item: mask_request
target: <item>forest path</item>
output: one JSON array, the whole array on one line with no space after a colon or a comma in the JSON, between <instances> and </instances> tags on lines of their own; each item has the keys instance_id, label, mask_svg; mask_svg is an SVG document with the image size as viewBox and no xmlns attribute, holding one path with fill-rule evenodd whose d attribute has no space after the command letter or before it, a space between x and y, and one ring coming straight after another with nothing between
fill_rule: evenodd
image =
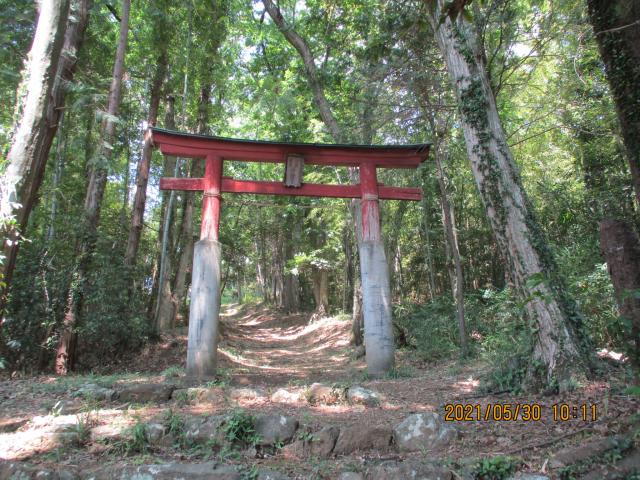
<instances>
[{"instance_id":1,"label":"forest path","mask_svg":"<svg viewBox=\"0 0 640 480\"><path fill-rule=\"evenodd\" d=\"M247 306L229 305L223 307L222 323L223 339L219 347L219 367L231 372L233 383L239 385L268 386L283 386L300 383L329 382L362 376L364 367L363 361L351 363L352 352L356 349L349 342L351 325L348 318L330 317L310 322L308 314L284 314L262 306L251 305Z\"/></svg>"}]
</instances>

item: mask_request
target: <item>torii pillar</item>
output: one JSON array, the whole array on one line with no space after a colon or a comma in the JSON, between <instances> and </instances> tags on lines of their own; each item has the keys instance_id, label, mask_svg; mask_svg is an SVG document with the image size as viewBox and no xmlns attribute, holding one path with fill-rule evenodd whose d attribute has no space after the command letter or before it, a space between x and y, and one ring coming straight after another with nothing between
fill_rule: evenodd
<instances>
[{"instance_id":1,"label":"torii pillar","mask_svg":"<svg viewBox=\"0 0 640 480\"><path fill-rule=\"evenodd\" d=\"M388 267L380 230L379 200L376 166L370 163L362 163L359 168L360 172L362 239L359 246L364 324L364 338L366 355L367 375L373 378L380 378L394 366L394 340L392 322L391 297Z\"/></svg>"},{"instance_id":2,"label":"torii pillar","mask_svg":"<svg viewBox=\"0 0 640 480\"><path fill-rule=\"evenodd\" d=\"M208 155L205 160L204 191L200 240L195 243L193 262L187 356L187 376L202 378L216 375L219 326L221 271L221 246L219 242L219 229L221 202L221 191L223 159L217 156Z\"/></svg>"}]
</instances>

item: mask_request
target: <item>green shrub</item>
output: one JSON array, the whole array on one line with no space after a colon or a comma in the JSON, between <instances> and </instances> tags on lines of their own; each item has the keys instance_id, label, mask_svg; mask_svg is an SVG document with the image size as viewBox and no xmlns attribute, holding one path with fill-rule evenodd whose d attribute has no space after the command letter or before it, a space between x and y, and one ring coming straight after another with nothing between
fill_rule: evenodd
<instances>
[{"instance_id":1,"label":"green shrub","mask_svg":"<svg viewBox=\"0 0 640 480\"><path fill-rule=\"evenodd\" d=\"M256 445L259 441L259 435L256 434L254 424L255 420L254 416L245 412L244 410L236 409L232 413L230 418L225 423L223 429L226 439L230 442L235 444L250 445Z\"/></svg>"},{"instance_id":2,"label":"green shrub","mask_svg":"<svg viewBox=\"0 0 640 480\"><path fill-rule=\"evenodd\" d=\"M480 480L501 480L505 479L514 473L521 462L520 460L512 457L504 456L498 456L488 459L483 459L475 465L473 474L475 479Z\"/></svg>"}]
</instances>

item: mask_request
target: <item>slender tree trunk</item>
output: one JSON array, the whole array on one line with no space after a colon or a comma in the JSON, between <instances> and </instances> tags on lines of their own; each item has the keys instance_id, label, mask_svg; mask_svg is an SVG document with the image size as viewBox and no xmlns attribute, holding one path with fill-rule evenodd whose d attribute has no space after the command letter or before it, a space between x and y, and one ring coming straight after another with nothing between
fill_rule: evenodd
<instances>
[{"instance_id":1,"label":"slender tree trunk","mask_svg":"<svg viewBox=\"0 0 640 480\"><path fill-rule=\"evenodd\" d=\"M137 168L136 189L131 219L131 223L124 261L125 265L130 266L135 265L143 224L144 213L146 202L146 194L153 147L151 143L151 137L145 133L142 154ZM162 87L167 71L167 43L163 42L159 47L160 51L156 66L156 70L150 88L150 101L147 122L149 126L156 126ZM165 24L157 24L156 28L163 26Z\"/></svg>"},{"instance_id":2,"label":"slender tree trunk","mask_svg":"<svg viewBox=\"0 0 640 480\"><path fill-rule=\"evenodd\" d=\"M158 303L160 292L168 287L170 295L171 284L165 272L172 272L173 258L173 248L169 249L167 245L173 245L174 231L176 211L175 210L175 202L171 201L174 191L163 191L160 213L160 217L161 221L158 232L157 251L161 252L160 257L160 261L156 261L156 267L154 270L152 291L148 311L148 318L153 319L154 325L156 320ZM175 131L175 99L172 95L168 95L166 102L166 108L164 124L165 128ZM163 176L176 176L177 157L169 155L164 155L163 172ZM165 265L162 281L160 273L159 263L163 263Z\"/></svg>"},{"instance_id":3,"label":"slender tree trunk","mask_svg":"<svg viewBox=\"0 0 640 480\"><path fill-rule=\"evenodd\" d=\"M56 104L53 95L63 95L59 77L64 61L60 62L62 48L65 41L65 27L69 16L70 0L43 0L40 4L40 11L33 41L23 73L23 78L18 90L16 111L18 120L14 128L11 145L6 160L6 168L0 180L0 230L2 237L5 259L3 263L2 280L3 284L0 316L4 308L6 289L11 281L19 244L44 173L44 169L53 138L50 129L55 135L60 111L55 113L55 108L61 108L62 104Z\"/></svg>"},{"instance_id":4,"label":"slender tree trunk","mask_svg":"<svg viewBox=\"0 0 640 480\"><path fill-rule=\"evenodd\" d=\"M447 16L439 21L445 0L437 0L435 9L430 19L435 32L437 42L443 54L460 108L461 116L460 120L474 177L484 203L489 221L514 283L522 298L526 299L526 310L535 327L534 349L532 357L533 365L538 362L543 366L542 379L548 386L556 380L561 389L567 388L574 375L584 373L589 362L588 342L583 329L582 318L566 291L556 272L555 262L524 190L503 130L483 60L483 53L479 50L471 24L461 15L453 21ZM532 388L538 373L531 367L529 379Z\"/></svg>"},{"instance_id":5,"label":"slender tree trunk","mask_svg":"<svg viewBox=\"0 0 640 480\"><path fill-rule=\"evenodd\" d=\"M314 269L312 274L313 282L313 289L315 308L312 320L316 320L327 316L329 309L328 287L329 273L327 269Z\"/></svg>"},{"instance_id":6,"label":"slender tree trunk","mask_svg":"<svg viewBox=\"0 0 640 480\"><path fill-rule=\"evenodd\" d=\"M100 209L106 185L109 161L111 157L114 142L116 125L114 120L117 116L121 99L121 91L125 57L129 27L130 0L123 0L120 25L120 32L115 59L112 80L108 98L107 116L102 123L101 137L98 148L98 157L90 173L84 205L84 231L77 250L77 262L68 296L63 323L56 354L56 373L64 375L75 366L75 347L77 343L77 336L76 329L79 322L80 310L84 293L86 274L89 267L89 260L95 244L100 216Z\"/></svg>"},{"instance_id":7,"label":"slender tree trunk","mask_svg":"<svg viewBox=\"0 0 640 480\"><path fill-rule=\"evenodd\" d=\"M285 272L284 277L283 304L285 311L290 313L299 311L300 307L299 286L299 280L298 275L291 272ZM284 262L284 268L287 269L287 263L294 258L295 248L300 244L301 238L301 224L302 220L297 215L293 217L293 224L291 227L292 234L290 238L285 239Z\"/></svg>"},{"instance_id":8,"label":"slender tree trunk","mask_svg":"<svg viewBox=\"0 0 640 480\"><path fill-rule=\"evenodd\" d=\"M587 4L591 23L594 29L596 41L605 64L607 77L614 97L628 161L638 203L640 203L640 91L638 87L640 83L640 3L636 0L588 0Z\"/></svg>"},{"instance_id":9,"label":"slender tree trunk","mask_svg":"<svg viewBox=\"0 0 640 480\"><path fill-rule=\"evenodd\" d=\"M177 266L173 291L173 295L165 300L169 301L173 306L171 310L172 314L168 321L163 321L162 325L174 325L180 307L184 302L186 291L186 277L192 265L194 244L193 219L195 197L194 192L185 192L186 200L182 224L180 234L180 238L183 243L181 248L179 261ZM208 129L209 113L209 105L211 85L206 85L201 88L198 112L197 134L206 134ZM191 177L204 177L204 162L199 160L193 160L191 171ZM158 322L159 327L162 322Z\"/></svg>"},{"instance_id":10,"label":"slender tree trunk","mask_svg":"<svg viewBox=\"0 0 640 480\"><path fill-rule=\"evenodd\" d=\"M437 177L441 194L442 220L445 233L447 262L453 298L456 303L456 315L458 323L459 336L462 356L466 357L468 353L468 346L466 330L464 307L464 281L461 261L458 244L457 234L455 226L455 218L453 206L450 201L445 181L446 176L442 165L444 153L441 145L436 145L435 152L435 158L437 173Z\"/></svg>"},{"instance_id":11,"label":"slender tree trunk","mask_svg":"<svg viewBox=\"0 0 640 480\"><path fill-rule=\"evenodd\" d=\"M60 131L57 139L56 156L55 168L53 176L51 199L51 206L49 218L49 223L45 237L46 243L52 241L55 235L55 223L57 214L58 202L58 194L57 190L61 182L64 167L66 152L66 127L63 131L64 115L61 115L60 120Z\"/></svg>"},{"instance_id":12,"label":"slender tree trunk","mask_svg":"<svg viewBox=\"0 0 640 480\"><path fill-rule=\"evenodd\" d=\"M434 273L434 267L431 240L431 230L429 218L430 208L430 197L431 193L425 188L428 180L425 175L423 179L422 198L422 225L425 238L425 263L426 265L429 296L431 300L436 297L436 285Z\"/></svg>"}]
</instances>

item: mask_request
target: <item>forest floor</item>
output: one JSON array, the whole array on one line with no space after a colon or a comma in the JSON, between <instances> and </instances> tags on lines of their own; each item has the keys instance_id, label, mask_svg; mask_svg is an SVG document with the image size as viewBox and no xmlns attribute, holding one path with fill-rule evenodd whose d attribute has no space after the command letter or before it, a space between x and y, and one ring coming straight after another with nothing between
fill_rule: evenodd
<instances>
[{"instance_id":1,"label":"forest floor","mask_svg":"<svg viewBox=\"0 0 640 480\"><path fill-rule=\"evenodd\" d=\"M246 478L338 478L341 472L355 472L351 478L405 478L399 469L394 473L388 468L371 473L370 466L422 462L445 468L444 478L482 478L482 473L521 471L547 478L602 478L615 473L633 479L629 464L640 471L638 449L640 400L625 393L624 369L613 366L607 380L591 381L564 395L490 394L481 391L479 379L486 369L480 362L452 360L431 364L418 361L411 350L398 351L396 368L385 380L367 379L364 358L355 358L350 340L350 321L332 317L309 323L309 315L285 315L261 306L226 306L219 355L219 377L189 391L183 368L186 355L186 333L176 332L100 375L82 375L65 377L43 376L0 378L0 459L28 464L37 469L67 468L77 473L129 465L215 461L240 467ZM294 438L269 447L216 448L212 442L198 443L198 430L191 434L192 443L178 442L176 424L185 429L190 420L234 413L236 422L245 415L282 415L296 419L300 425ZM442 428L453 427L458 433L452 441L406 451L393 444L392 428L414 413L435 412L444 418L447 404L469 405L473 420L449 422ZM310 456L301 446L328 425L338 427L341 435L352 432L342 455L334 451ZM540 419L525 420L475 420L476 412L483 414L493 405L540 405ZM344 394L357 385L378 394L374 402L364 405L348 401ZM562 412L589 419L553 420L553 404L569 405ZM162 425L161 440L148 429L149 424ZM283 477L265 475L262 469L281 473ZM117 399L109 397L113 391L121 393Z\"/></svg>"}]
</instances>

